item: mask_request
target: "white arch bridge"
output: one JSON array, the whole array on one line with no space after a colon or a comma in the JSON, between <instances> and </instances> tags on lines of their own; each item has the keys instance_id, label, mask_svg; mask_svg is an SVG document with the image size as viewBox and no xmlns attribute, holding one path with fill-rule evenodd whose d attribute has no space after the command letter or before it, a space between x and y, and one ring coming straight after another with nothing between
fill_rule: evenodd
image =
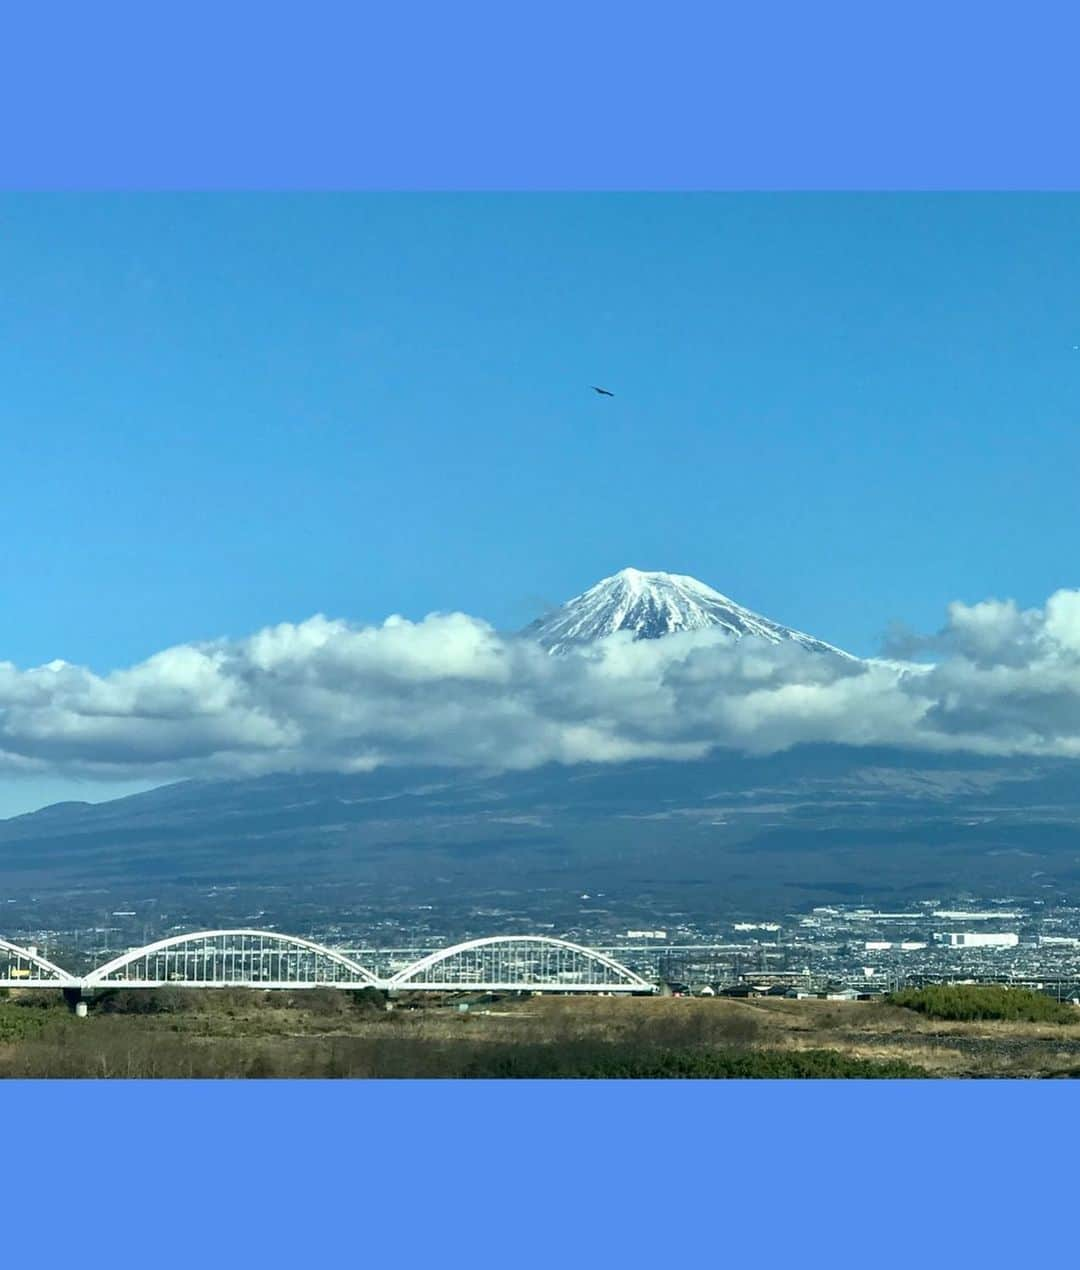
<instances>
[{"instance_id":1,"label":"white arch bridge","mask_svg":"<svg viewBox=\"0 0 1080 1270\"><path fill-rule=\"evenodd\" d=\"M578 944L548 936L514 935L475 939L433 952L389 975L380 976L345 953L299 937L251 929L203 931L172 936L122 954L80 977L42 957L35 948L24 948L0 939L0 987L58 988L82 994L113 987L152 988L164 987L285 989L324 988L356 990L369 987L391 992L524 991L559 993L652 993L655 986L611 957Z\"/></svg>"}]
</instances>

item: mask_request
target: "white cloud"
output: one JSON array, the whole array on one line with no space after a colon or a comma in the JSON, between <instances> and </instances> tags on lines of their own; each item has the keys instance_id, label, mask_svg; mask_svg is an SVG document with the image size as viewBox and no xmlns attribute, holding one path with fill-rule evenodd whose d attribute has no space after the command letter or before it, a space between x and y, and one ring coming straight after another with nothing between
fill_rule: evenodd
<instances>
[{"instance_id":1,"label":"white cloud","mask_svg":"<svg viewBox=\"0 0 1080 1270\"><path fill-rule=\"evenodd\" d=\"M286 769L362 770L383 764L420 763L526 768L547 762L612 761L637 757L693 758L720 744L761 753L809 741L896 745L1002 754L1080 754L1080 591L1058 591L1041 610L1020 611L1011 601L951 605L944 629L927 642L940 656L933 667L881 661L851 663L747 638L735 644L717 632L699 631L636 643L624 633L569 657L552 657L525 639L501 636L485 623L462 614L434 615L416 624L394 616L380 626L360 628L321 616L260 631L246 640L169 648L133 667L102 676L62 661L26 670L0 662L0 773L115 781L157 781L196 775L243 775Z\"/></svg>"}]
</instances>

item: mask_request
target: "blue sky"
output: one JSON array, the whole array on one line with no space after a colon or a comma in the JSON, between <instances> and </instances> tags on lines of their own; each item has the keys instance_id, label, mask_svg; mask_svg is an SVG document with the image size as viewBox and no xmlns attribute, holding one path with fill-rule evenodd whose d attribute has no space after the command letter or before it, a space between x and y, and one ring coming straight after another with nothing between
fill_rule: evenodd
<instances>
[{"instance_id":1,"label":"blue sky","mask_svg":"<svg viewBox=\"0 0 1080 1270\"><path fill-rule=\"evenodd\" d=\"M251 196L5 196L0 199L0 408L4 440L0 506L0 658L27 668L59 657L106 673L176 643L249 632L319 612L363 622L457 608L511 629L624 565L693 574L750 607L861 654L876 652L891 620L933 631L951 599L1014 598L1027 607L1078 581L1076 502L1080 446L1080 200L1074 196L767 195Z\"/></svg>"},{"instance_id":2,"label":"blue sky","mask_svg":"<svg viewBox=\"0 0 1080 1270\"><path fill-rule=\"evenodd\" d=\"M363 620L456 607L511 627L625 564L692 573L746 604L861 652L871 652L889 618L936 627L949 599L1010 595L1028 603L1077 580L1076 479L1080 449L1080 198L1028 196L28 196L0 200L0 374L3 380L3 656L25 666L60 656L106 670L175 642L249 630L318 611ZM589 383L612 387L615 399L596 398Z\"/></svg>"}]
</instances>

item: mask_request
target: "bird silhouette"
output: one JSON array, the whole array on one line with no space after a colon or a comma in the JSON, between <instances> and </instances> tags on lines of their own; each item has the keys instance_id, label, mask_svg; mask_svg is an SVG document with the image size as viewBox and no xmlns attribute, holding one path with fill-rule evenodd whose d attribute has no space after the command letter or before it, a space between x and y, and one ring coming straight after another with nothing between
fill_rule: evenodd
<instances>
[{"instance_id":1,"label":"bird silhouette","mask_svg":"<svg viewBox=\"0 0 1080 1270\"><path fill-rule=\"evenodd\" d=\"M595 386L591 386L597 394L612 397L615 394L603 388Z\"/></svg>"}]
</instances>

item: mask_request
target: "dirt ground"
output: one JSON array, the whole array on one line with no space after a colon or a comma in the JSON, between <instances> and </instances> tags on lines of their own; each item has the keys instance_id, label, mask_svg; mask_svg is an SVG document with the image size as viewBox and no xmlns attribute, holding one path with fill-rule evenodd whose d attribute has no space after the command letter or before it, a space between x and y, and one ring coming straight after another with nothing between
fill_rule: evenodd
<instances>
[{"instance_id":1,"label":"dirt ground","mask_svg":"<svg viewBox=\"0 0 1080 1270\"><path fill-rule=\"evenodd\" d=\"M831 1050L854 1059L907 1062L936 1077L1044 1077L1080 1075L1080 1008L1075 1024L934 1021L909 1010L867 1002L789 1001L783 999L532 997L473 1002L465 1013L452 1002L398 999L388 1011L381 1001L357 1002L349 992L272 993L224 991L178 992L166 1011L113 1010L96 1001L87 1019L76 1018L57 1000L0 1002L0 1077L239 1077L256 1076L437 1077L470 1074L495 1055L558 1050L585 1055L610 1050L654 1053L658 1051Z\"/></svg>"},{"instance_id":2,"label":"dirt ground","mask_svg":"<svg viewBox=\"0 0 1080 1270\"><path fill-rule=\"evenodd\" d=\"M593 1000L585 1012L582 1003L551 997L528 1004L531 1011L552 1021L563 1014L576 1019L579 1028L609 1030L618 1036L648 1020L666 1019L678 1033L701 1031L701 1037L766 1047L838 1050L851 1057L867 1059L901 1059L924 1068L928 1074L941 1077L1020 1077L1069 1075L1080 1071L1080 1008L1074 1025L988 1021L980 1022L943 1022L903 1009L870 1002L764 999L637 998Z\"/></svg>"}]
</instances>

